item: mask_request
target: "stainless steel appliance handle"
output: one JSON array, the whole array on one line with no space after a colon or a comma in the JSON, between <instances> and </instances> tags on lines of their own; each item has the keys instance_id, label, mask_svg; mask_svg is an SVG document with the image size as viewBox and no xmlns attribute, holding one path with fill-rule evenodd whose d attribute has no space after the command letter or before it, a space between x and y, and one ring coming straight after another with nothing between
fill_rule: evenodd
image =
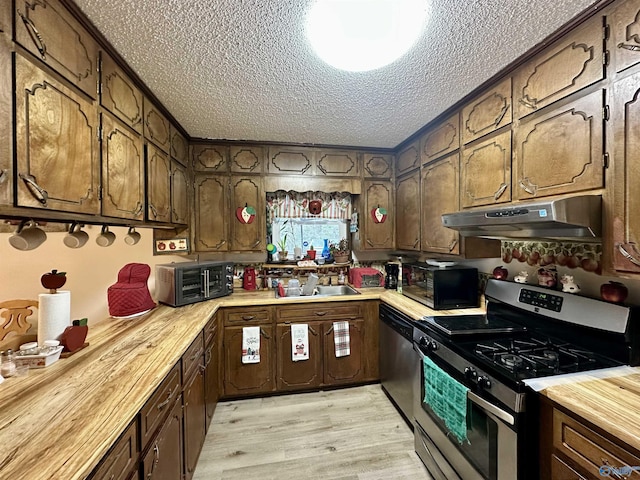
<instances>
[{"instance_id":1,"label":"stainless steel appliance handle","mask_svg":"<svg viewBox=\"0 0 640 480\"><path fill-rule=\"evenodd\" d=\"M205 297L208 298L210 297L210 272L207 268L207 270L205 270Z\"/></svg>"},{"instance_id":2,"label":"stainless steel appliance handle","mask_svg":"<svg viewBox=\"0 0 640 480\"><path fill-rule=\"evenodd\" d=\"M467 394L467 398L482 409L512 426L515 424L514 416L509 413L492 404L476 394L468 390ZM418 346L414 342L414 349L419 353L421 361L427 357Z\"/></svg>"}]
</instances>

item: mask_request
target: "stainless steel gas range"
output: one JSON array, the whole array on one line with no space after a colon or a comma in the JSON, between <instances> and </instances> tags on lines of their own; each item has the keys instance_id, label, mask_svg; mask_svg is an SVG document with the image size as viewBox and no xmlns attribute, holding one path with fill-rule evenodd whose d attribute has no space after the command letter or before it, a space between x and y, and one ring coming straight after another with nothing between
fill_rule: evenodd
<instances>
[{"instance_id":1,"label":"stainless steel gas range","mask_svg":"<svg viewBox=\"0 0 640 480\"><path fill-rule=\"evenodd\" d=\"M414 325L414 348L422 358L419 375L414 386L415 449L435 480L526 480L538 478L538 417L536 395L527 385L529 380L640 363L640 317L637 309L543 288L491 279L486 287L487 315L425 317ZM466 393L466 398L460 398L459 392Z\"/></svg>"}]
</instances>

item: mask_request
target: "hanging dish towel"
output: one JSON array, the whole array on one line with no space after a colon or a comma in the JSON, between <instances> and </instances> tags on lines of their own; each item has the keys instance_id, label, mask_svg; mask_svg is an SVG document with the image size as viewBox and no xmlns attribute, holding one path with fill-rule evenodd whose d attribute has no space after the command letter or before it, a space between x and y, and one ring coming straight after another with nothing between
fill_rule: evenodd
<instances>
[{"instance_id":1,"label":"hanging dish towel","mask_svg":"<svg viewBox=\"0 0 640 480\"><path fill-rule=\"evenodd\" d=\"M291 324L292 360L292 361L297 362L295 361L308 360L309 358L309 350L308 346L309 342L308 337L308 324Z\"/></svg>"},{"instance_id":2,"label":"hanging dish towel","mask_svg":"<svg viewBox=\"0 0 640 480\"><path fill-rule=\"evenodd\" d=\"M349 324L347 321L338 321L333 323L334 334L335 352L335 356L337 357L350 356L350 347Z\"/></svg>"},{"instance_id":3,"label":"hanging dish towel","mask_svg":"<svg viewBox=\"0 0 640 480\"><path fill-rule=\"evenodd\" d=\"M469 389L455 380L439 367L428 357L424 357L423 362L425 396L424 401L433 411L438 417L442 419L449 430L457 439L459 443L468 441L467 434L467 403L468 405L467 393Z\"/></svg>"},{"instance_id":4,"label":"hanging dish towel","mask_svg":"<svg viewBox=\"0 0 640 480\"><path fill-rule=\"evenodd\" d=\"M260 327L243 327L242 348L242 364L256 363L260 363Z\"/></svg>"}]
</instances>

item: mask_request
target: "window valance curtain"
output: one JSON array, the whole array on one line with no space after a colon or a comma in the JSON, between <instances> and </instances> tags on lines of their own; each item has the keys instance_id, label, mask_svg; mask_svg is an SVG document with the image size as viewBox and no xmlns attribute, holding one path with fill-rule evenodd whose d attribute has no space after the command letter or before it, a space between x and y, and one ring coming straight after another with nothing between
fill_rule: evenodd
<instances>
[{"instance_id":1,"label":"window valance curtain","mask_svg":"<svg viewBox=\"0 0 640 480\"><path fill-rule=\"evenodd\" d=\"M267 210L270 223L276 218L305 218L350 219L352 211L352 201L350 193L342 192L294 192L276 191L278 192L267 193ZM309 203L315 200L320 200L322 204L320 214L316 215L311 214L309 210Z\"/></svg>"}]
</instances>

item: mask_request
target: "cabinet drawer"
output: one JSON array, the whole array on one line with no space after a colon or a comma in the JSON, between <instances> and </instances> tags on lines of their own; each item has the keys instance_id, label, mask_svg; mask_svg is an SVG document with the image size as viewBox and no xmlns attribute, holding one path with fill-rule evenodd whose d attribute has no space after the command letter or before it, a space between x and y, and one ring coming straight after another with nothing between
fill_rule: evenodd
<instances>
[{"instance_id":1,"label":"cabinet drawer","mask_svg":"<svg viewBox=\"0 0 640 480\"><path fill-rule=\"evenodd\" d=\"M205 347L209 345L218 331L217 315L214 315L207 324L204 329L204 341Z\"/></svg>"},{"instance_id":2,"label":"cabinet drawer","mask_svg":"<svg viewBox=\"0 0 640 480\"><path fill-rule=\"evenodd\" d=\"M135 420L127 429L105 457L91 476L91 480L128 480L136 467L138 456L137 427Z\"/></svg>"},{"instance_id":3,"label":"cabinet drawer","mask_svg":"<svg viewBox=\"0 0 640 480\"><path fill-rule=\"evenodd\" d=\"M181 388L180 365L178 362L168 374L165 379L146 403L140 411L140 433L142 450L144 450L150 439L151 439L170 411L173 404L180 394Z\"/></svg>"},{"instance_id":4,"label":"cabinet drawer","mask_svg":"<svg viewBox=\"0 0 640 480\"><path fill-rule=\"evenodd\" d=\"M551 460L551 478L554 480L586 480L584 476L581 475L572 468L565 463L555 455L552 455Z\"/></svg>"},{"instance_id":5,"label":"cabinet drawer","mask_svg":"<svg viewBox=\"0 0 640 480\"><path fill-rule=\"evenodd\" d=\"M203 342L204 336L203 332L201 332L182 356L182 378L185 383L196 367L203 364L204 343Z\"/></svg>"},{"instance_id":6,"label":"cabinet drawer","mask_svg":"<svg viewBox=\"0 0 640 480\"><path fill-rule=\"evenodd\" d=\"M571 417L554 408L553 415L553 447L591 475L600 479L600 467L609 467L622 470L625 466L633 467L640 466L640 458L598 434ZM640 479L640 471L628 471L632 474L626 478L635 478Z\"/></svg>"},{"instance_id":7,"label":"cabinet drawer","mask_svg":"<svg viewBox=\"0 0 640 480\"><path fill-rule=\"evenodd\" d=\"M271 320L270 309L265 308L259 309L253 309L249 308L247 309L241 308L243 309L233 309L226 312L225 321L225 326L240 325L252 325L265 323L269 323Z\"/></svg>"},{"instance_id":8,"label":"cabinet drawer","mask_svg":"<svg viewBox=\"0 0 640 480\"><path fill-rule=\"evenodd\" d=\"M362 317L362 304L359 302L345 302L343 303L323 303L289 306L283 306L277 309L277 319L280 323L288 321L304 320L316 320L331 319L344 320Z\"/></svg>"}]
</instances>

